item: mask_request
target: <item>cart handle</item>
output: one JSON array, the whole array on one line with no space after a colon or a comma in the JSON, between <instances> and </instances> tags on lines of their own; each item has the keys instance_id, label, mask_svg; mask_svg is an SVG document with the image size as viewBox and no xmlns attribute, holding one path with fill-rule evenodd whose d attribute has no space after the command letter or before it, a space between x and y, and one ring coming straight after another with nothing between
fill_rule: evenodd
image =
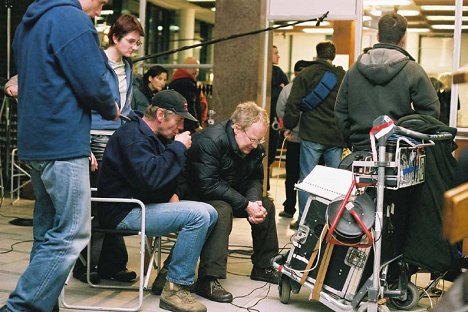
<instances>
[{"instance_id":1,"label":"cart handle","mask_svg":"<svg viewBox=\"0 0 468 312\"><path fill-rule=\"evenodd\" d=\"M443 140L450 140L454 137L451 133L447 132L442 132L435 134L427 134L408 129L400 126L395 126L395 133L403 135L409 137L424 140L432 140L436 141Z\"/></svg>"}]
</instances>

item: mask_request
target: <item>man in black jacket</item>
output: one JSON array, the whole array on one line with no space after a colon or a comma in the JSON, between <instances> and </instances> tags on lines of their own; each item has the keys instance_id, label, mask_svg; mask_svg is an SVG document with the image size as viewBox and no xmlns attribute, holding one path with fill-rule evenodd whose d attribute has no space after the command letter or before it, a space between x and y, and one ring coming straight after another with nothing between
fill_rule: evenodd
<instances>
[{"instance_id":1,"label":"man in black jacket","mask_svg":"<svg viewBox=\"0 0 468 312\"><path fill-rule=\"evenodd\" d=\"M228 292L219 284L218 279L226 278L229 235L231 231L233 217L247 218L252 228L253 247L251 279L274 283L278 282L277 272L271 269L270 259L278 253L278 240L275 219L275 208L271 200L262 196L263 174L262 160L265 155L262 144L268 128L268 116L264 109L252 102L247 102L238 105L230 120L226 121L205 129L202 133L194 136L192 147L188 152L187 176L190 182L194 199L202 199L213 206L218 212L218 221L203 248L200 258L197 288L197 293L202 296L211 300L221 302L232 302L232 294Z\"/></svg>"}]
</instances>

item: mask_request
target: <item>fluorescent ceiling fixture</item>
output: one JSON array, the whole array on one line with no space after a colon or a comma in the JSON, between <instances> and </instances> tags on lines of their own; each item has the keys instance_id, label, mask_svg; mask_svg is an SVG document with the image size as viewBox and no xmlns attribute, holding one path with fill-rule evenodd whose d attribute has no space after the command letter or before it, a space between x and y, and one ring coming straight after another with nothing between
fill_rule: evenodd
<instances>
[{"instance_id":1,"label":"fluorescent ceiling fixture","mask_svg":"<svg viewBox=\"0 0 468 312\"><path fill-rule=\"evenodd\" d=\"M382 14L382 12L383 11L374 9L369 12L372 16L381 16Z\"/></svg>"},{"instance_id":2,"label":"fluorescent ceiling fixture","mask_svg":"<svg viewBox=\"0 0 468 312\"><path fill-rule=\"evenodd\" d=\"M310 22L304 22L297 25L299 26L316 26L317 22L315 21L308 21ZM324 21L319 24L322 26L329 26L330 24L330 22L326 21Z\"/></svg>"},{"instance_id":3,"label":"fluorescent ceiling fixture","mask_svg":"<svg viewBox=\"0 0 468 312\"><path fill-rule=\"evenodd\" d=\"M102 10L101 13L101 15L111 15L115 12L112 10Z\"/></svg>"},{"instance_id":4,"label":"fluorescent ceiling fixture","mask_svg":"<svg viewBox=\"0 0 468 312\"><path fill-rule=\"evenodd\" d=\"M169 28L170 31L178 31L179 30L179 26L175 25L170 25Z\"/></svg>"},{"instance_id":5,"label":"fluorescent ceiling fixture","mask_svg":"<svg viewBox=\"0 0 468 312\"><path fill-rule=\"evenodd\" d=\"M189 2L215 2L215 0L186 0Z\"/></svg>"},{"instance_id":6,"label":"fluorescent ceiling fixture","mask_svg":"<svg viewBox=\"0 0 468 312\"><path fill-rule=\"evenodd\" d=\"M214 8L211 8L211 11L215 12L216 11L216 7L212 7Z\"/></svg>"},{"instance_id":7,"label":"fluorescent ceiling fixture","mask_svg":"<svg viewBox=\"0 0 468 312\"><path fill-rule=\"evenodd\" d=\"M158 24L157 29L158 31L162 31L163 30L163 26L159 25Z\"/></svg>"},{"instance_id":8,"label":"fluorescent ceiling fixture","mask_svg":"<svg viewBox=\"0 0 468 312\"><path fill-rule=\"evenodd\" d=\"M293 28L293 26L285 26L283 27L277 29L279 30L292 30ZM272 25L275 27L282 26L278 24L274 24L276 25Z\"/></svg>"},{"instance_id":9,"label":"fluorescent ceiling fixture","mask_svg":"<svg viewBox=\"0 0 468 312\"><path fill-rule=\"evenodd\" d=\"M303 32L307 33L324 34L333 34L334 31L333 28L305 28L304 27Z\"/></svg>"},{"instance_id":10,"label":"fluorescent ceiling fixture","mask_svg":"<svg viewBox=\"0 0 468 312\"><path fill-rule=\"evenodd\" d=\"M446 25L443 24L439 25L434 25L430 26L434 29L445 30L451 30L455 29L455 26L453 25ZM462 24L461 29L468 29L468 25L463 25Z\"/></svg>"},{"instance_id":11,"label":"fluorescent ceiling fixture","mask_svg":"<svg viewBox=\"0 0 468 312\"><path fill-rule=\"evenodd\" d=\"M408 28L407 31L413 33L419 33L428 32L431 30L428 28Z\"/></svg>"},{"instance_id":12,"label":"fluorescent ceiling fixture","mask_svg":"<svg viewBox=\"0 0 468 312\"><path fill-rule=\"evenodd\" d=\"M417 10L398 10L397 13L403 16L417 16L421 13Z\"/></svg>"},{"instance_id":13,"label":"fluorescent ceiling fixture","mask_svg":"<svg viewBox=\"0 0 468 312\"><path fill-rule=\"evenodd\" d=\"M408 0L364 0L364 5L372 5L387 6L406 5L410 5L412 1Z\"/></svg>"},{"instance_id":14,"label":"fluorescent ceiling fixture","mask_svg":"<svg viewBox=\"0 0 468 312\"><path fill-rule=\"evenodd\" d=\"M453 11L455 10L455 6L453 5L420 5L421 9L425 11ZM468 6L464 6L462 7L463 11L468 11Z\"/></svg>"},{"instance_id":15,"label":"fluorescent ceiling fixture","mask_svg":"<svg viewBox=\"0 0 468 312\"><path fill-rule=\"evenodd\" d=\"M429 15L425 17L428 18L426 19L433 21L453 21L455 20L455 16L441 16L433 15ZM468 16L462 16L462 21L468 21Z\"/></svg>"},{"instance_id":16,"label":"fluorescent ceiling fixture","mask_svg":"<svg viewBox=\"0 0 468 312\"><path fill-rule=\"evenodd\" d=\"M365 21L371 21L372 19L372 17L365 15L363 17L363 21L367 22Z\"/></svg>"}]
</instances>

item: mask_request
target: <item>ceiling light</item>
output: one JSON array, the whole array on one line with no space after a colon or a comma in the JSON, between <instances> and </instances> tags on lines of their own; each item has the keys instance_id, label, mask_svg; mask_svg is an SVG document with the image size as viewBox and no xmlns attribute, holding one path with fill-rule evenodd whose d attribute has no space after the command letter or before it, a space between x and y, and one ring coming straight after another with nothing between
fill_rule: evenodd
<instances>
[{"instance_id":1,"label":"ceiling light","mask_svg":"<svg viewBox=\"0 0 468 312\"><path fill-rule=\"evenodd\" d=\"M305 28L304 27L303 32L307 33L324 34L333 34L334 31L333 28Z\"/></svg>"},{"instance_id":2,"label":"ceiling light","mask_svg":"<svg viewBox=\"0 0 468 312\"><path fill-rule=\"evenodd\" d=\"M419 33L428 32L431 30L428 28L409 28L408 27L407 32L415 33Z\"/></svg>"},{"instance_id":3,"label":"ceiling light","mask_svg":"<svg viewBox=\"0 0 468 312\"><path fill-rule=\"evenodd\" d=\"M426 20L435 21L453 21L455 20L455 16L447 16L433 15L429 15L425 17L428 19ZM462 21L468 21L468 16L462 16Z\"/></svg>"},{"instance_id":4,"label":"ceiling light","mask_svg":"<svg viewBox=\"0 0 468 312\"><path fill-rule=\"evenodd\" d=\"M372 17L365 15L363 17L363 21L367 22L365 21L371 21L372 19Z\"/></svg>"},{"instance_id":5,"label":"ceiling light","mask_svg":"<svg viewBox=\"0 0 468 312\"><path fill-rule=\"evenodd\" d=\"M421 13L417 10L398 10L397 13L403 16L417 16Z\"/></svg>"},{"instance_id":6,"label":"ceiling light","mask_svg":"<svg viewBox=\"0 0 468 312\"><path fill-rule=\"evenodd\" d=\"M297 25L299 26L316 26L317 22L315 21L308 21L310 22L304 22ZM320 26L329 26L330 24L330 22L326 21L322 21L324 22L320 22Z\"/></svg>"},{"instance_id":7,"label":"ceiling light","mask_svg":"<svg viewBox=\"0 0 468 312\"><path fill-rule=\"evenodd\" d=\"M364 0L364 5L372 5L387 6L406 5L410 5L412 1L408 0Z\"/></svg>"},{"instance_id":8,"label":"ceiling light","mask_svg":"<svg viewBox=\"0 0 468 312\"><path fill-rule=\"evenodd\" d=\"M101 13L101 15L113 15L114 13L114 11L112 10L102 10Z\"/></svg>"},{"instance_id":9,"label":"ceiling light","mask_svg":"<svg viewBox=\"0 0 468 312\"><path fill-rule=\"evenodd\" d=\"M453 11L455 10L455 6L453 5L422 5L420 6L423 11ZM463 11L468 11L468 6L463 6Z\"/></svg>"},{"instance_id":10,"label":"ceiling light","mask_svg":"<svg viewBox=\"0 0 468 312\"><path fill-rule=\"evenodd\" d=\"M438 25L434 25L430 26L434 29L443 30L451 30L455 29L455 26L453 25L440 24ZM468 25L463 25L462 24L461 29L468 29Z\"/></svg>"},{"instance_id":11,"label":"ceiling light","mask_svg":"<svg viewBox=\"0 0 468 312\"><path fill-rule=\"evenodd\" d=\"M292 30L293 28L293 26L285 26L278 28L278 30ZM283 26L279 24L274 24L273 27L275 27L275 28L279 26Z\"/></svg>"}]
</instances>

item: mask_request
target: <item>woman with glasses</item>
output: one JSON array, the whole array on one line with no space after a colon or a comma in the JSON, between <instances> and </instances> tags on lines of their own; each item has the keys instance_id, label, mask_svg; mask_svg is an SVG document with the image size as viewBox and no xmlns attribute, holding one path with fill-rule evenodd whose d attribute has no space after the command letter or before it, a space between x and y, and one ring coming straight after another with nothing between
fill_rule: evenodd
<instances>
[{"instance_id":1,"label":"woman with glasses","mask_svg":"<svg viewBox=\"0 0 468 312\"><path fill-rule=\"evenodd\" d=\"M136 17L127 14L119 17L111 27L108 34L109 45L103 52L103 58L106 62L107 71L105 75L111 88L115 101L119 107L122 116L128 116L132 111L131 105L132 101L132 63L130 58L141 44L140 38L144 35L144 30ZM110 235L106 234L103 238L96 235L92 236L93 256L91 260L92 270L90 278L93 283L99 283L101 277L121 281L128 282L136 279L136 273L127 270L128 255L124 241L121 236ZM93 111L91 129L91 186L97 187L97 172L110 136L124 123L123 119L112 121L103 119L98 112ZM73 271L73 276L86 283L86 269L83 264L78 261ZM93 226L97 225L98 220L94 217ZM94 248L98 249L102 240L102 250L94 250Z\"/></svg>"}]
</instances>

